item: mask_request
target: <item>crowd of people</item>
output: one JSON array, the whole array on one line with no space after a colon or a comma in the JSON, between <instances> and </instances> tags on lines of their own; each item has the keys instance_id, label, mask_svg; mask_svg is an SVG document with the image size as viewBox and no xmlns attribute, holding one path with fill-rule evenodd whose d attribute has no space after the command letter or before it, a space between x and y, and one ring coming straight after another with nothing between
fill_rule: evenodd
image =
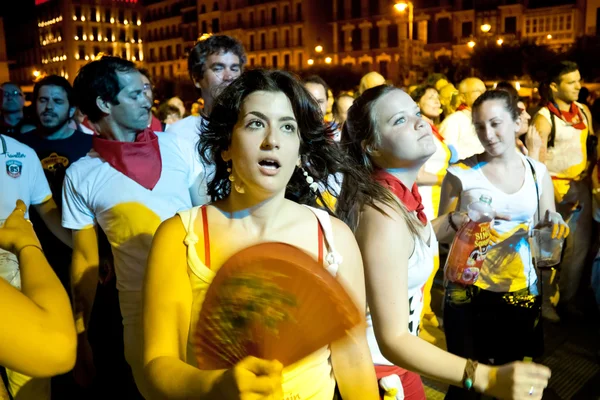
<instances>
[{"instance_id":1,"label":"crowd of people","mask_svg":"<svg viewBox=\"0 0 600 400\"><path fill-rule=\"evenodd\" d=\"M320 76L299 77L282 70L245 69L246 51L236 39L216 34L198 42L188 56L189 75L201 98L187 117L183 101L174 97L155 108L150 73L133 62L106 55L81 67L72 85L60 76L47 76L35 83L31 118L24 117L24 93L13 83L2 84L1 150L0 199L0 304L4 320L0 350L3 381L13 399L104 398L120 394L125 398L170 399L426 399L421 375L450 385L446 399L477 399L484 395L505 399L541 399L552 371L532 361L543 354L542 318L558 323L564 311L577 307L578 294L593 283L600 307L600 268L590 268L596 244L593 218L600 220L600 191L591 108L578 101L582 87L577 65L565 60L554 65L539 89L544 101L529 111L516 89L506 81L489 88L482 80L471 76L454 85L438 74L409 89L394 87L375 71L364 76L355 91L334 93ZM228 370L199 370L194 355L193 338L204 297L218 268L240 250L264 242L284 242L308 252L336 277L365 315L366 323L292 365L283 367L278 361L247 357ZM492 232L493 242L476 283L467 286L444 280L443 325L431 306L432 284L457 231L468 222L467 207L482 196L491 196L496 215ZM529 241L532 228L550 227L555 237L567 239L559 269L537 270Z\"/></svg>"}]
</instances>

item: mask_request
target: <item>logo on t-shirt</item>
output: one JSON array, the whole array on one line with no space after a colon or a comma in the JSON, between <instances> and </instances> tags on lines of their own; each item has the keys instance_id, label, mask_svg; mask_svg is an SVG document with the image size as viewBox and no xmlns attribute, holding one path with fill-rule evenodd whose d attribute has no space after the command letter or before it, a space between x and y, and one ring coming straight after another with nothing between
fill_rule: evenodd
<instances>
[{"instance_id":1,"label":"logo on t-shirt","mask_svg":"<svg viewBox=\"0 0 600 400\"><path fill-rule=\"evenodd\" d=\"M47 157L41 160L42 165L44 170L55 172L58 169L66 169L69 164L68 158L58 155L55 151Z\"/></svg>"},{"instance_id":2,"label":"logo on t-shirt","mask_svg":"<svg viewBox=\"0 0 600 400\"><path fill-rule=\"evenodd\" d=\"M21 175L22 171L22 164L20 161L12 160L8 160L6 163L6 171L9 176L16 179L17 178Z\"/></svg>"}]
</instances>

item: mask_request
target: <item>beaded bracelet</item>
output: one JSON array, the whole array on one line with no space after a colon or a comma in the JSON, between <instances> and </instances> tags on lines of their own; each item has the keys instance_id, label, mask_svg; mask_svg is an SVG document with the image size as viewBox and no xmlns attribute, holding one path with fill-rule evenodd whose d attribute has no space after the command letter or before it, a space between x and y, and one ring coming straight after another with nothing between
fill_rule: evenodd
<instances>
[{"instance_id":1,"label":"beaded bracelet","mask_svg":"<svg viewBox=\"0 0 600 400\"><path fill-rule=\"evenodd\" d=\"M475 382L475 372L479 362L468 359L467 360L463 376L463 385L466 390L470 390L472 389Z\"/></svg>"}]
</instances>

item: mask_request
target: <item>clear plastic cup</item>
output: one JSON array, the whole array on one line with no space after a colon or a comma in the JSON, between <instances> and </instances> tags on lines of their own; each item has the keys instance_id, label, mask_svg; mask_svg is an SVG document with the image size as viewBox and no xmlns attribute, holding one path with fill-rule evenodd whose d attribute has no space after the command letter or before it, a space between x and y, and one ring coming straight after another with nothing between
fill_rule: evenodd
<instances>
[{"instance_id":1,"label":"clear plastic cup","mask_svg":"<svg viewBox=\"0 0 600 400\"><path fill-rule=\"evenodd\" d=\"M562 250L564 242L564 238L560 239L552 238L552 228L545 227L540 229L533 229L531 239L531 250L537 266L539 269L550 268L560 263L561 259Z\"/></svg>"}]
</instances>

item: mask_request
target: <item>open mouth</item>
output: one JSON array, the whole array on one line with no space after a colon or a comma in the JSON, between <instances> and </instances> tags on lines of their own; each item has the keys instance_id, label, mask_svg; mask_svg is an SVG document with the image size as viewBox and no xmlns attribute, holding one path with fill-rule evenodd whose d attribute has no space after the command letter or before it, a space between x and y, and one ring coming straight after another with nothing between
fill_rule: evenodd
<instances>
[{"instance_id":1,"label":"open mouth","mask_svg":"<svg viewBox=\"0 0 600 400\"><path fill-rule=\"evenodd\" d=\"M264 168L267 169L276 170L280 168L280 165L276 160L266 159L264 160L259 161L259 165Z\"/></svg>"}]
</instances>

